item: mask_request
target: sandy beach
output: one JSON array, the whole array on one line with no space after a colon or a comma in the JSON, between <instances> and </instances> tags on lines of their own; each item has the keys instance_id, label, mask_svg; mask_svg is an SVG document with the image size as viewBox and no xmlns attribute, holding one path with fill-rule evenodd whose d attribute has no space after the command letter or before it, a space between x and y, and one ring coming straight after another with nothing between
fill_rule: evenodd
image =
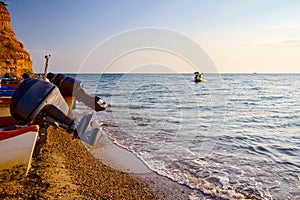
<instances>
[{"instance_id":1,"label":"sandy beach","mask_svg":"<svg viewBox=\"0 0 300 200\"><path fill-rule=\"evenodd\" d=\"M110 167L106 157L105 164L94 157L88 150L81 140L71 138L73 136L60 129L49 128L47 142L43 147L39 156L33 160L31 168L27 177L17 181L14 181L0 185L0 199L148 199L187 199L192 190L176 183L149 170L136 171L137 167L130 167L120 168L120 164L124 161L116 159L113 155L111 164L114 168ZM139 159L133 160L129 157L131 160L131 165ZM124 152L118 156L124 157ZM109 156L106 152L105 157Z\"/></svg>"}]
</instances>

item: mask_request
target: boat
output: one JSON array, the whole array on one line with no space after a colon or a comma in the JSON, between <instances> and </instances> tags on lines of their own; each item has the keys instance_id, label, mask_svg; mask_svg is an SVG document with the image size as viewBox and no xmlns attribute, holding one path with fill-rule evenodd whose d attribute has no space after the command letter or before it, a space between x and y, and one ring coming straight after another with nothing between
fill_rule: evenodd
<instances>
[{"instance_id":1,"label":"boat","mask_svg":"<svg viewBox=\"0 0 300 200\"><path fill-rule=\"evenodd\" d=\"M61 95L57 87L44 81L32 78L28 78L23 81L16 89L11 97L10 104L10 110L11 116L0 117L0 184L7 182L23 178L27 175L33 157L37 156L42 146L46 141L47 135L47 127L58 125L70 132L73 132L77 134L77 127L71 111L63 97ZM82 127L81 131L85 131Z\"/></svg>"},{"instance_id":2,"label":"boat","mask_svg":"<svg viewBox=\"0 0 300 200\"><path fill-rule=\"evenodd\" d=\"M92 114L84 115L80 120L75 118L71 109L68 105L57 87L53 84L37 79L31 78L27 78L18 86L11 97L10 108L11 116L0 117L0 184L6 182L20 179L26 176L30 167L31 159L34 155L35 158L39 153L40 149L47 139L47 128L50 126L59 127L63 128L70 133L73 133L75 138L79 138L87 144L94 145L100 140L102 133L101 126L91 125Z\"/></svg>"},{"instance_id":3,"label":"boat","mask_svg":"<svg viewBox=\"0 0 300 200\"><path fill-rule=\"evenodd\" d=\"M6 86L1 85L0 88L0 116L10 116L9 106L11 101L11 97L15 89L14 87Z\"/></svg>"},{"instance_id":4,"label":"boat","mask_svg":"<svg viewBox=\"0 0 300 200\"><path fill-rule=\"evenodd\" d=\"M5 75L4 76L0 76L0 84L1 86L5 86L15 88L18 86L21 81L21 79L19 79L10 75L9 73L5 73Z\"/></svg>"},{"instance_id":5,"label":"boat","mask_svg":"<svg viewBox=\"0 0 300 200\"><path fill-rule=\"evenodd\" d=\"M7 73L6 72L5 76L1 76L0 79L0 108L3 107L8 107L10 103L11 97L19 83L17 79L12 77ZM1 113L0 111L0 116L2 116Z\"/></svg>"},{"instance_id":6,"label":"boat","mask_svg":"<svg viewBox=\"0 0 300 200\"><path fill-rule=\"evenodd\" d=\"M102 133L99 127L93 127L87 132L90 122L92 118L92 114L85 114L79 118L76 118L75 115L64 99L58 87L53 84L38 79L30 78L26 78L20 85L13 94L10 106L10 112L12 117L21 124L38 124L43 130L47 130L47 126L59 126L63 128L69 132L74 134L74 137L78 138L88 143L93 145L97 142L99 137L97 135ZM92 139L88 138L92 137Z\"/></svg>"},{"instance_id":7,"label":"boat","mask_svg":"<svg viewBox=\"0 0 300 200\"><path fill-rule=\"evenodd\" d=\"M15 180L18 180L26 176L31 165L32 157L37 139L38 135L39 127L38 125L23 126L21 127L15 126L18 122L11 117L0 117L0 159L0 184L3 183Z\"/></svg>"},{"instance_id":8,"label":"boat","mask_svg":"<svg viewBox=\"0 0 300 200\"><path fill-rule=\"evenodd\" d=\"M63 97L61 95L57 87L44 81L32 78L28 78L23 81L15 90L10 99L10 106L8 107L10 110L11 116L0 117L0 184L14 180L20 179L26 176L30 167L31 161L33 156L37 156L42 146L45 142L47 137L47 127L56 125L56 122L68 131L77 133L76 129L77 127L71 111Z\"/></svg>"},{"instance_id":9,"label":"boat","mask_svg":"<svg viewBox=\"0 0 300 200\"><path fill-rule=\"evenodd\" d=\"M205 79L200 77L195 77L195 82L205 82Z\"/></svg>"},{"instance_id":10,"label":"boat","mask_svg":"<svg viewBox=\"0 0 300 200\"><path fill-rule=\"evenodd\" d=\"M0 85L0 96L12 96L12 95L16 88L15 87L7 86Z\"/></svg>"},{"instance_id":11,"label":"boat","mask_svg":"<svg viewBox=\"0 0 300 200\"><path fill-rule=\"evenodd\" d=\"M12 76L8 73L7 72L4 76L0 76L0 116L10 116L9 105L10 107L11 97L14 92L21 82L21 80L16 78Z\"/></svg>"},{"instance_id":12,"label":"boat","mask_svg":"<svg viewBox=\"0 0 300 200\"><path fill-rule=\"evenodd\" d=\"M203 73L195 72L194 73L194 81L197 82L205 82L205 79L203 77Z\"/></svg>"}]
</instances>

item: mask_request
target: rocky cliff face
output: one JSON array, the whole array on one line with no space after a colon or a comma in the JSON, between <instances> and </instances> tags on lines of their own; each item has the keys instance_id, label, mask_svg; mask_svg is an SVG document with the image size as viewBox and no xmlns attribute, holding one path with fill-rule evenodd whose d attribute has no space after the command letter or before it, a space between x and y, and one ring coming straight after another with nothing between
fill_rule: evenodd
<instances>
[{"instance_id":1,"label":"rocky cliff face","mask_svg":"<svg viewBox=\"0 0 300 200\"><path fill-rule=\"evenodd\" d=\"M33 74L32 69L32 62L29 54L24 48L23 44L18 41L12 28L10 22L10 15L8 12L4 3L0 2L0 75L7 73L7 72L18 77L20 77L24 72L28 73L32 75Z\"/></svg>"}]
</instances>

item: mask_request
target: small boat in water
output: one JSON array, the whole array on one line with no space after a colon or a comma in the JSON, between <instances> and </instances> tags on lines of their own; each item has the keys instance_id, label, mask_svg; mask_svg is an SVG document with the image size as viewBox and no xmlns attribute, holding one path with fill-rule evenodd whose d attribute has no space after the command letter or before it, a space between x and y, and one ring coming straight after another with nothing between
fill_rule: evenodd
<instances>
[{"instance_id":1,"label":"small boat in water","mask_svg":"<svg viewBox=\"0 0 300 200\"><path fill-rule=\"evenodd\" d=\"M19 127L14 125L18 123L11 117L0 117L0 159L0 184L6 182L20 179L26 176L30 167L31 161L35 146L38 135L39 127L38 125L34 125Z\"/></svg>"},{"instance_id":2,"label":"small boat in water","mask_svg":"<svg viewBox=\"0 0 300 200\"><path fill-rule=\"evenodd\" d=\"M205 82L205 79L203 77L203 73L195 72L194 73L194 81L197 82Z\"/></svg>"}]
</instances>

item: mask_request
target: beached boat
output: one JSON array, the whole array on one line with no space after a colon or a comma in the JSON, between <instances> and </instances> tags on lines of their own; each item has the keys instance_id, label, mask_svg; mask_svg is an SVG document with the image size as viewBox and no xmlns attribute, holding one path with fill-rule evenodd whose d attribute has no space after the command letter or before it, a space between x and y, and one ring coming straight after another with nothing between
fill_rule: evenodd
<instances>
[{"instance_id":1,"label":"beached boat","mask_svg":"<svg viewBox=\"0 0 300 200\"><path fill-rule=\"evenodd\" d=\"M47 127L52 126L59 126L65 129L70 133L74 133L74 136L91 145L95 144L100 140L102 133L101 126L96 126L89 129L88 128L93 114L84 115L80 120L76 120L70 108L61 94L58 88L52 84L38 79L28 78L23 81L15 91L11 98L10 107L11 114L12 116L0 117L0 184L9 181L20 179L26 176L30 167L32 156L38 156L41 146L46 142L47 134ZM24 127L20 125L24 123Z\"/></svg>"},{"instance_id":2,"label":"beached boat","mask_svg":"<svg viewBox=\"0 0 300 200\"><path fill-rule=\"evenodd\" d=\"M9 106L11 101L11 97L15 89L14 87L6 86L1 85L0 88L0 116L10 116Z\"/></svg>"},{"instance_id":3,"label":"beached boat","mask_svg":"<svg viewBox=\"0 0 300 200\"><path fill-rule=\"evenodd\" d=\"M19 84L21 81L21 79L17 79L16 77L13 77L9 74L7 72L4 76L0 76L0 85L3 86L11 87L16 88Z\"/></svg>"},{"instance_id":4,"label":"beached boat","mask_svg":"<svg viewBox=\"0 0 300 200\"><path fill-rule=\"evenodd\" d=\"M36 124L40 125L42 131L42 127L55 126L59 125L61 127L65 129L69 132L74 134L74 136L81 139L87 143L93 145L98 142L100 137L102 133L101 127L95 126L88 128L90 126L89 122L91 121L93 114L84 114L77 118L75 117L73 112L67 104L58 88L52 84L38 79L29 78L24 80L16 90L12 97L10 108L11 114L17 121L23 124Z\"/></svg>"},{"instance_id":5,"label":"beached boat","mask_svg":"<svg viewBox=\"0 0 300 200\"><path fill-rule=\"evenodd\" d=\"M11 126L17 123L12 117L0 117L0 134L0 184L6 182L14 180L20 179L26 176L30 167L32 157L38 134L39 129L39 125L34 125L17 128L17 126Z\"/></svg>"},{"instance_id":6,"label":"beached boat","mask_svg":"<svg viewBox=\"0 0 300 200\"><path fill-rule=\"evenodd\" d=\"M13 180L20 179L26 176L30 167L31 159L33 155L37 156L47 137L47 127L52 125L56 126L55 121L59 122L63 125L68 125L64 128L71 132L76 132L74 121L70 109L58 90L54 85L41 80L28 78L22 82L11 97L10 107L11 115L13 116L0 117L0 183L7 182ZM24 126L19 125L24 123Z\"/></svg>"},{"instance_id":7,"label":"beached boat","mask_svg":"<svg viewBox=\"0 0 300 200\"><path fill-rule=\"evenodd\" d=\"M0 96L12 96L12 95L16 88L14 87L12 87L4 85L0 85Z\"/></svg>"},{"instance_id":8,"label":"beached boat","mask_svg":"<svg viewBox=\"0 0 300 200\"><path fill-rule=\"evenodd\" d=\"M46 139L47 127L51 125L56 125L54 121L61 123L66 130L77 133L75 123L71 111L66 102L61 95L57 87L51 84L41 80L31 78L27 78L19 85L11 97L10 107L11 115L13 116L0 117L0 183L22 178L26 176L30 165L33 154L38 155L40 147L43 145ZM25 126L20 127L23 123ZM39 129L41 130L39 134Z\"/></svg>"}]
</instances>

